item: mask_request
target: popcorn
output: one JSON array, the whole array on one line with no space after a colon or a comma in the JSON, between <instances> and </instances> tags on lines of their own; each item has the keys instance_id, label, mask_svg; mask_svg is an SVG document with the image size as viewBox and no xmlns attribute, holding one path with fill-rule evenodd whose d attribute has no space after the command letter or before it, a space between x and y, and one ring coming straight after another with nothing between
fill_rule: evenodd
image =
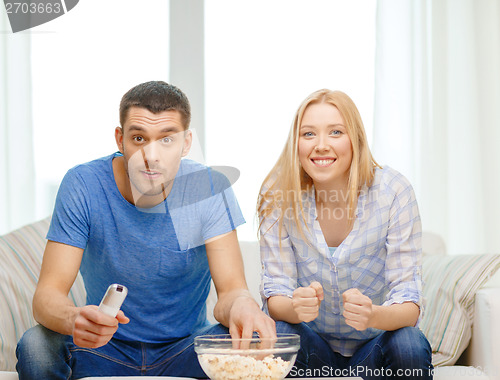
<instances>
[{"instance_id":1,"label":"popcorn","mask_svg":"<svg viewBox=\"0 0 500 380\"><path fill-rule=\"evenodd\" d=\"M290 363L272 355L268 355L261 359L257 359L252 356L215 354L201 354L199 357L200 364L211 380L281 380L287 375Z\"/></svg>"}]
</instances>

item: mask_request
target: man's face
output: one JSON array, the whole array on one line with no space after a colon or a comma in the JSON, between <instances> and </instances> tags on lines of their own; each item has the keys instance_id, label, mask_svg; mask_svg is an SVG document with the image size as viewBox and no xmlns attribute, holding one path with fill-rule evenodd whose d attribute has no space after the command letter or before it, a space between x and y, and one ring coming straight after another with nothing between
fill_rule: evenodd
<instances>
[{"instance_id":1,"label":"man's face","mask_svg":"<svg viewBox=\"0 0 500 380\"><path fill-rule=\"evenodd\" d=\"M192 136L190 131L184 131L181 114L176 110L165 111L155 114L143 108L130 107L127 118L122 128L117 128L115 135L119 150L123 153L125 169L129 178L132 192L137 203L137 197L141 198L143 202L157 204L164 200L170 189L180 165L181 157L188 154L191 144Z\"/></svg>"}]
</instances>

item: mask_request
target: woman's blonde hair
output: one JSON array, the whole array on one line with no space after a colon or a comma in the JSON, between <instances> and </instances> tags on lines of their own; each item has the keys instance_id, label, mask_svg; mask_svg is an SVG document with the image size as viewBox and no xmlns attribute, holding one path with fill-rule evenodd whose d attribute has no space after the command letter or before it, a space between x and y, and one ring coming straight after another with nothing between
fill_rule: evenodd
<instances>
[{"instance_id":1,"label":"woman's blonde hair","mask_svg":"<svg viewBox=\"0 0 500 380\"><path fill-rule=\"evenodd\" d=\"M301 166L298 156L298 150L299 132L305 110L310 104L326 103L335 106L342 116L351 144L353 154L349 172L347 201L348 207L348 216L351 227L354 221L359 193L364 184L370 186L374 178L375 167L380 167L373 158L369 148L362 120L356 105L348 95L340 91L333 91L326 89L322 89L311 94L302 102L296 113L284 148L277 162L265 179L261 187L257 205L257 213L261 224L272 212L278 212L279 230L281 235L284 216L293 217L299 231L303 235L299 217L305 222L303 200L302 195L310 190L313 181Z\"/></svg>"}]
</instances>

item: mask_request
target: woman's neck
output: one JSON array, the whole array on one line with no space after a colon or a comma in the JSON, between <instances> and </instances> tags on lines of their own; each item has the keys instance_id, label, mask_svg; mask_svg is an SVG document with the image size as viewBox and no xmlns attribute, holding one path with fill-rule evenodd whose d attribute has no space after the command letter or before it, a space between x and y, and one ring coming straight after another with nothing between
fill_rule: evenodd
<instances>
[{"instance_id":1,"label":"woman's neck","mask_svg":"<svg viewBox=\"0 0 500 380\"><path fill-rule=\"evenodd\" d=\"M341 183L333 184L320 184L314 183L316 203L322 205L337 205L335 206L347 205L348 199L348 186L346 181Z\"/></svg>"}]
</instances>

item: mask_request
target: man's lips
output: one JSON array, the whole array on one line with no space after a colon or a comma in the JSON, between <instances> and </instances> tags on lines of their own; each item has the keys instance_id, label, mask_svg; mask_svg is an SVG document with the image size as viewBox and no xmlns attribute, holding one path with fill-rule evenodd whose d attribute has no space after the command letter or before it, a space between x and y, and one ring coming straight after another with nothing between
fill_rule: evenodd
<instances>
[{"instance_id":1,"label":"man's lips","mask_svg":"<svg viewBox=\"0 0 500 380\"><path fill-rule=\"evenodd\" d=\"M336 160L336 158L332 157L315 157L310 159L312 163L316 166L323 167L327 167L333 164Z\"/></svg>"},{"instance_id":2,"label":"man's lips","mask_svg":"<svg viewBox=\"0 0 500 380\"><path fill-rule=\"evenodd\" d=\"M140 171L146 178L151 179L155 179L161 176L162 174L162 172L156 170L148 169L146 170L142 170Z\"/></svg>"}]
</instances>

